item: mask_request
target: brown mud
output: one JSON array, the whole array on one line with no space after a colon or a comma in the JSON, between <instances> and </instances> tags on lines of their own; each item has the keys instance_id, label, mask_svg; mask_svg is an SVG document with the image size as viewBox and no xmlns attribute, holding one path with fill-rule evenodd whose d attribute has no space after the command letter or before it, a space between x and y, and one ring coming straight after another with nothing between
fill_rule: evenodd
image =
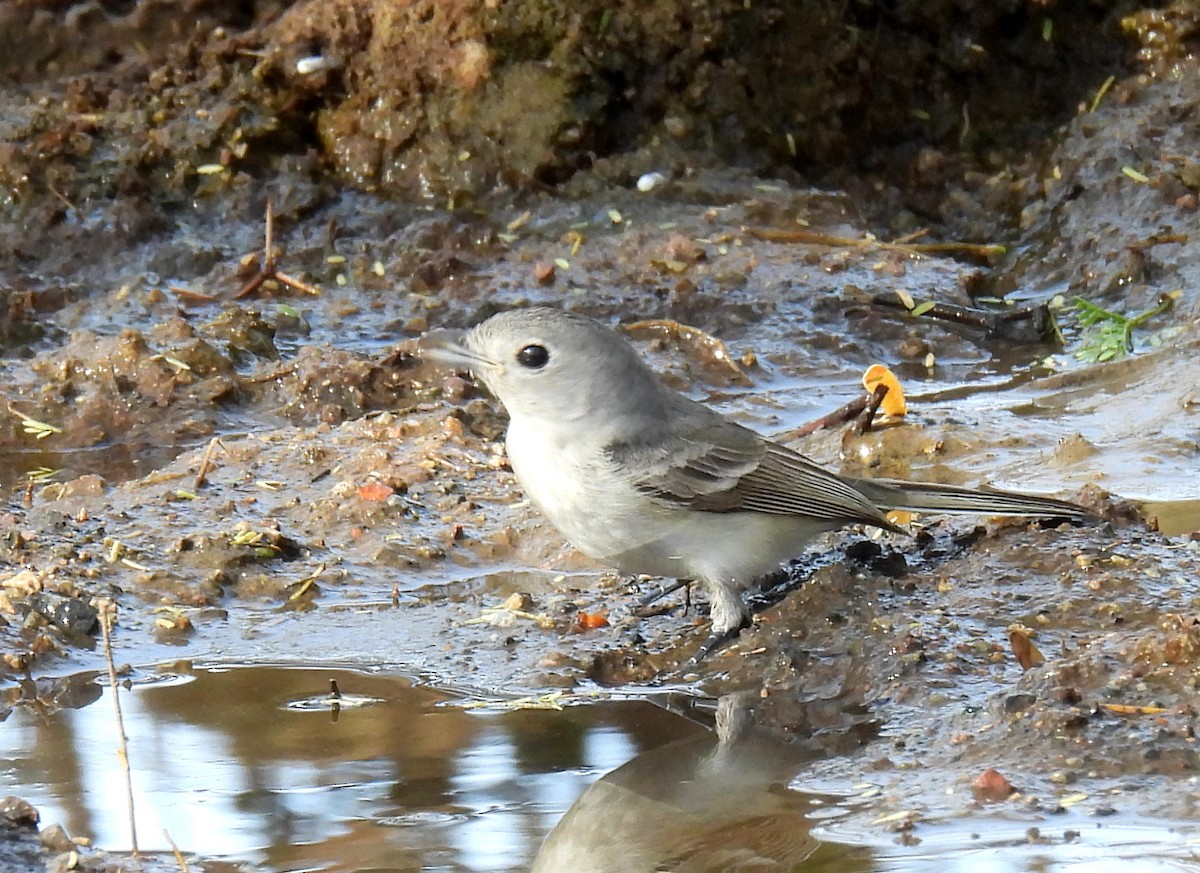
<instances>
[{"instance_id":1,"label":"brown mud","mask_svg":"<svg viewBox=\"0 0 1200 873\"><path fill-rule=\"evenodd\" d=\"M576 5L351 2L241 5L11 3L0 15L18 52L0 53L0 265L2 369L0 647L5 712L25 705L27 685L101 668L97 605L115 601L117 660L142 666L173 660L385 669L472 699L503 701L560 692L565 703L671 687L704 697L749 691L758 723L778 738L849 732L862 741L778 779L872 788L870 799L821 838L865 841L896 828L905 839L995 801L1020 816L1113 810L1176 821L1194 815L1196 687L1200 657L1197 334L1197 74L1191 55L1197 8L1015 2L881 8L813 3L805 16L771 4ZM638 620L629 611L651 581L616 579L572 552L525 501L502 456L503 412L459 374L441 373L414 357L419 334L529 302L563 306L617 325L662 318L700 330L636 329L629 336L672 384L764 433L783 434L859 395L862 370L887 362L909 390L909 417L861 436L827 430L794 445L846 473L1018 488L1081 499L1097 512L1095 524L1062 529L1018 521L915 519L913 540L848 530L815 544L761 600L754 627L692 674L678 668L705 634L703 603ZM990 325L1027 306L1037 326L1019 337L908 313L926 300L971 309ZM1075 297L1127 316L1163 306L1125 338L1084 323ZM1020 794L981 800L971 782L992 767ZM905 246L935 241L977 244L934 254ZM274 212L272 251L263 252L268 197Z\"/></svg>"}]
</instances>

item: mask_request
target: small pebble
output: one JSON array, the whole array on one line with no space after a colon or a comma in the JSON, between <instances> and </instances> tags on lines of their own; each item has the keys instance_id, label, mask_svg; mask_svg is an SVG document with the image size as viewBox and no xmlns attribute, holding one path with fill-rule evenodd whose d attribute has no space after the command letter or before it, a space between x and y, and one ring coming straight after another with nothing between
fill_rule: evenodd
<instances>
[{"instance_id":1,"label":"small pebble","mask_svg":"<svg viewBox=\"0 0 1200 873\"><path fill-rule=\"evenodd\" d=\"M642 175L638 179L636 185L638 191L644 193L648 193L659 187L667 181L667 177L663 174L659 172L651 172Z\"/></svg>"},{"instance_id":2,"label":"small pebble","mask_svg":"<svg viewBox=\"0 0 1200 873\"><path fill-rule=\"evenodd\" d=\"M37 827L39 815L35 807L27 801L12 794L0 800L0 815L12 825Z\"/></svg>"},{"instance_id":3,"label":"small pebble","mask_svg":"<svg viewBox=\"0 0 1200 873\"><path fill-rule=\"evenodd\" d=\"M53 824L39 831L39 839L43 846L50 851L57 852L70 852L76 848L75 844L61 825Z\"/></svg>"},{"instance_id":4,"label":"small pebble","mask_svg":"<svg viewBox=\"0 0 1200 873\"><path fill-rule=\"evenodd\" d=\"M298 60L295 65L296 72L300 75L309 75L325 71L333 67L333 63L328 57L318 55L304 57Z\"/></svg>"}]
</instances>

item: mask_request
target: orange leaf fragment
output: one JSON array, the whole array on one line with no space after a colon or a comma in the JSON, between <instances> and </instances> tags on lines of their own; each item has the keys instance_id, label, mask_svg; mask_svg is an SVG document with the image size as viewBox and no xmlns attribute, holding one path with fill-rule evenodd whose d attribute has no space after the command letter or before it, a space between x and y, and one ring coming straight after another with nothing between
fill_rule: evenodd
<instances>
[{"instance_id":1,"label":"orange leaf fragment","mask_svg":"<svg viewBox=\"0 0 1200 873\"><path fill-rule=\"evenodd\" d=\"M863 376L862 382L868 392L874 393L878 386L883 385L887 386L887 392L880 405L880 409L888 416L900 417L906 415L907 407L903 390L897 378L891 370L885 366L877 364L870 366Z\"/></svg>"},{"instance_id":2,"label":"orange leaf fragment","mask_svg":"<svg viewBox=\"0 0 1200 873\"><path fill-rule=\"evenodd\" d=\"M599 610L593 613L581 611L577 614L577 623L583 630L589 630L607 626L609 624L607 620L607 614L605 610Z\"/></svg>"},{"instance_id":3,"label":"orange leaf fragment","mask_svg":"<svg viewBox=\"0 0 1200 873\"><path fill-rule=\"evenodd\" d=\"M1033 642L1028 633L1020 630L1012 630L1009 634L1009 641L1014 654L1023 670L1028 670L1045 662L1045 658Z\"/></svg>"},{"instance_id":4,"label":"orange leaf fragment","mask_svg":"<svg viewBox=\"0 0 1200 873\"><path fill-rule=\"evenodd\" d=\"M394 489L384 483L372 480L359 486L357 490L358 495L362 500L377 502L385 500L394 493Z\"/></svg>"}]
</instances>

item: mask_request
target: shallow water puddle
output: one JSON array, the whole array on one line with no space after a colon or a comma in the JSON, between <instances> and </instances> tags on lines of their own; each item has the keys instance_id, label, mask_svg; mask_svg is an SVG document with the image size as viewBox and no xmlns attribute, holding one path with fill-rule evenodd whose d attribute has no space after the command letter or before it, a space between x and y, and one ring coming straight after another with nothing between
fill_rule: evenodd
<instances>
[{"instance_id":1,"label":"shallow water puddle","mask_svg":"<svg viewBox=\"0 0 1200 873\"><path fill-rule=\"evenodd\" d=\"M348 671L270 668L185 668L138 677L121 697L132 765L139 844L143 851L168 851L163 829L186 854L244 860L274 870L513 870L526 868L541 839L578 794L597 777L651 747L704 730L647 702L614 703L567 711L469 712L440 692L399 679ZM34 699L19 705L0 727L3 758L0 792L19 794L40 809L43 825L57 822L111 851L128 849L130 834L112 702L102 676L93 683L76 683L67 707L45 716ZM336 680L342 699L334 707L329 680Z\"/></svg>"},{"instance_id":2,"label":"shallow water puddle","mask_svg":"<svg viewBox=\"0 0 1200 873\"><path fill-rule=\"evenodd\" d=\"M1118 857L1173 856L1141 869L1189 869L1186 834L1144 823L1055 820L1055 834L1079 831L1067 839L1031 840L1026 824L971 821L924 826L914 846L882 827L858 833L840 825L862 802L812 795L786 787L812 753L722 721L721 739L696 721L645 701L604 701L562 710L482 708L404 679L348 670L265 667L193 667L185 664L134 675L120 694L133 772L135 812L140 849L170 861L168 835L199 870L462 871L635 871L760 869L769 871L1098 870ZM57 822L110 853L128 851L130 828L111 692L89 674L58 684L29 683L0 729L0 794L17 794L40 808L43 826Z\"/></svg>"}]
</instances>

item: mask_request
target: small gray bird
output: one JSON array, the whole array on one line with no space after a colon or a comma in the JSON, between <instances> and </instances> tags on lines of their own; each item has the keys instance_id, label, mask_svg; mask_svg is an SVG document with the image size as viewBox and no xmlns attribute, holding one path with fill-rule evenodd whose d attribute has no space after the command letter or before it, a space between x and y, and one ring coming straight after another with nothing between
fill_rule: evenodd
<instances>
[{"instance_id":1,"label":"small gray bird","mask_svg":"<svg viewBox=\"0 0 1200 873\"><path fill-rule=\"evenodd\" d=\"M499 313L464 333L442 331L425 339L424 353L440 362L467 367L502 402L510 417L506 440L509 461L524 490L545 516L578 550L626 573L700 580L710 601L713 636L703 651L747 625L750 619L740 591L778 568L820 533L858 522L904 533L884 515L888 511L961 512L1081 518L1085 510L1071 502L1007 492L840 476L664 385L622 336L590 319L551 308L530 308Z\"/></svg>"}]
</instances>

